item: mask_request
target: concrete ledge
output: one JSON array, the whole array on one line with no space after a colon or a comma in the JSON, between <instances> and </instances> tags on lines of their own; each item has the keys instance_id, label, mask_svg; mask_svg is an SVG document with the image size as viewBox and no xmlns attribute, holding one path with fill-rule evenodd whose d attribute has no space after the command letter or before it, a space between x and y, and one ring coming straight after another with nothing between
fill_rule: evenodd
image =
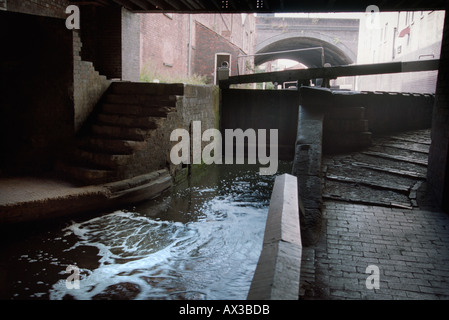
<instances>
[{"instance_id":1,"label":"concrete ledge","mask_svg":"<svg viewBox=\"0 0 449 320\"><path fill-rule=\"evenodd\" d=\"M276 178L271 198L267 219L262 250L251 285L248 295L248 300L298 300L302 247L300 228L297 183L297 178L291 175L285 174Z\"/></svg>"},{"instance_id":2,"label":"concrete ledge","mask_svg":"<svg viewBox=\"0 0 449 320\"><path fill-rule=\"evenodd\" d=\"M76 187L65 182L52 179L16 178L0 180L0 224L19 223L49 219L74 215L89 212L96 212L102 210L108 210L121 205L139 202L153 198L172 186L172 179L169 172L165 169L128 179L102 185L96 185L81 187Z\"/></svg>"}]
</instances>

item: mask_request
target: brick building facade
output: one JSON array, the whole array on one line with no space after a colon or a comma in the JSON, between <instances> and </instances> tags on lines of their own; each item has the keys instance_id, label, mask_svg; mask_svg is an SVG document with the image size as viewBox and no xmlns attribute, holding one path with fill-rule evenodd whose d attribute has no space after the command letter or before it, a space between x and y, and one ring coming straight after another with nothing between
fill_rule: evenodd
<instances>
[{"instance_id":1,"label":"brick building facade","mask_svg":"<svg viewBox=\"0 0 449 320\"><path fill-rule=\"evenodd\" d=\"M357 64L365 64L400 61L410 61L430 59L439 59L442 40L443 24L445 15L444 11L402 11L398 12L381 12L376 20L370 22L371 16L361 15L359 46ZM427 71L416 73L387 74L357 77L357 90L368 90L425 93L435 93L438 71Z\"/></svg>"},{"instance_id":2,"label":"brick building facade","mask_svg":"<svg viewBox=\"0 0 449 320\"><path fill-rule=\"evenodd\" d=\"M255 41L255 16L251 14L141 14L140 51L140 62L142 73L146 73L150 78L149 80L157 79L162 81L167 79L176 80L184 79L194 76L202 76L207 79L207 83L215 83L215 73L217 61L220 62L220 56L230 55L232 67L231 75L235 75L245 71L245 62L239 59L238 55L249 55L254 53ZM239 62L239 70L236 69Z\"/></svg>"},{"instance_id":3,"label":"brick building facade","mask_svg":"<svg viewBox=\"0 0 449 320\"><path fill-rule=\"evenodd\" d=\"M239 60L238 56L245 55L245 52L237 46L230 42L200 23L196 21L195 25L196 29L196 48L193 67L194 74L206 76L207 83L217 83L215 70L221 66L220 59L220 55L223 58L221 62L228 61L230 70L230 75L236 75L246 73L239 67L239 63L244 62Z\"/></svg>"}]
</instances>

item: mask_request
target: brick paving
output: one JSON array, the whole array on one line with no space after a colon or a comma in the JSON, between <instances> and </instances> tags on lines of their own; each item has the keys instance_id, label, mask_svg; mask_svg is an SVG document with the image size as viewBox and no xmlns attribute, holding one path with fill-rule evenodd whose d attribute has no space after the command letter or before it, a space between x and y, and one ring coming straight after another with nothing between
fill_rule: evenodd
<instances>
[{"instance_id":1,"label":"brick paving","mask_svg":"<svg viewBox=\"0 0 449 320\"><path fill-rule=\"evenodd\" d=\"M324 187L323 226L319 240L315 245L303 248L300 299L420 299L449 299L449 214L441 212L433 206L435 202L426 191L426 164L416 163L416 159L426 159L430 142L430 130L418 130L373 139L373 146L368 149L382 149L382 156L375 159L366 156L366 150L340 155L331 155L324 158L323 183ZM379 270L379 289L367 289L366 280L371 274L366 272L368 266L377 266Z\"/></svg>"},{"instance_id":2,"label":"brick paving","mask_svg":"<svg viewBox=\"0 0 449 320\"><path fill-rule=\"evenodd\" d=\"M300 299L381 299L385 300L398 299L449 299L449 215L436 211L415 209L411 210L351 204L339 202L327 201L324 207L324 226L322 236L317 244L303 249L303 262ZM365 271L370 264L379 267L379 289L367 289L366 282L370 274Z\"/></svg>"}]
</instances>

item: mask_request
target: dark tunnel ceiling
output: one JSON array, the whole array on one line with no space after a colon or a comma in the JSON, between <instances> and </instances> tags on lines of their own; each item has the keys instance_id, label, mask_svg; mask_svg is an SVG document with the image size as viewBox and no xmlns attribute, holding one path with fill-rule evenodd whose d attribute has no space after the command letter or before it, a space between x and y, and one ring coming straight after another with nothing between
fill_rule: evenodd
<instances>
[{"instance_id":1,"label":"dark tunnel ceiling","mask_svg":"<svg viewBox=\"0 0 449 320\"><path fill-rule=\"evenodd\" d=\"M259 54L255 56L255 64L259 65L265 62L277 59L291 59L302 63L308 67L322 67L322 50L318 49L299 51L291 51L296 49L311 48L317 48L322 47L324 50L324 62L329 63L333 66L340 65L345 65L352 64L353 62L350 57L337 47L324 41L312 38L289 38L271 44L265 47L257 53ZM280 53L258 55L261 53L278 52L282 52Z\"/></svg>"},{"instance_id":2,"label":"dark tunnel ceiling","mask_svg":"<svg viewBox=\"0 0 449 320\"><path fill-rule=\"evenodd\" d=\"M78 3L79 5L120 6L124 7L134 12L160 13L162 12L195 13L256 12L264 13L283 12L365 12L368 5L377 5L381 11L422 10L441 10L445 9L447 0L337 0L229 0L95 0L91 1L81 0L71 0L74 4Z\"/></svg>"}]
</instances>

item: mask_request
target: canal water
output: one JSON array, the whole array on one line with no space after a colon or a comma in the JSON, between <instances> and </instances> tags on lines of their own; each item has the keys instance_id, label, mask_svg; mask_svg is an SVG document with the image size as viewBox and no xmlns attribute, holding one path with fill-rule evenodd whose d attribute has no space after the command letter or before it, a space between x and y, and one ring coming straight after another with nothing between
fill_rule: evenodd
<instances>
[{"instance_id":1,"label":"canal water","mask_svg":"<svg viewBox=\"0 0 449 320\"><path fill-rule=\"evenodd\" d=\"M218 166L205 166L156 199L133 206L114 211L42 224L35 224L1 231L0 258L0 299L7 299L159 299L163 300L182 299L195 300L242 299L246 298L261 250L268 207L275 176L260 176L257 167L245 165L222 165ZM291 172L291 163L280 163L278 174Z\"/></svg>"}]
</instances>

